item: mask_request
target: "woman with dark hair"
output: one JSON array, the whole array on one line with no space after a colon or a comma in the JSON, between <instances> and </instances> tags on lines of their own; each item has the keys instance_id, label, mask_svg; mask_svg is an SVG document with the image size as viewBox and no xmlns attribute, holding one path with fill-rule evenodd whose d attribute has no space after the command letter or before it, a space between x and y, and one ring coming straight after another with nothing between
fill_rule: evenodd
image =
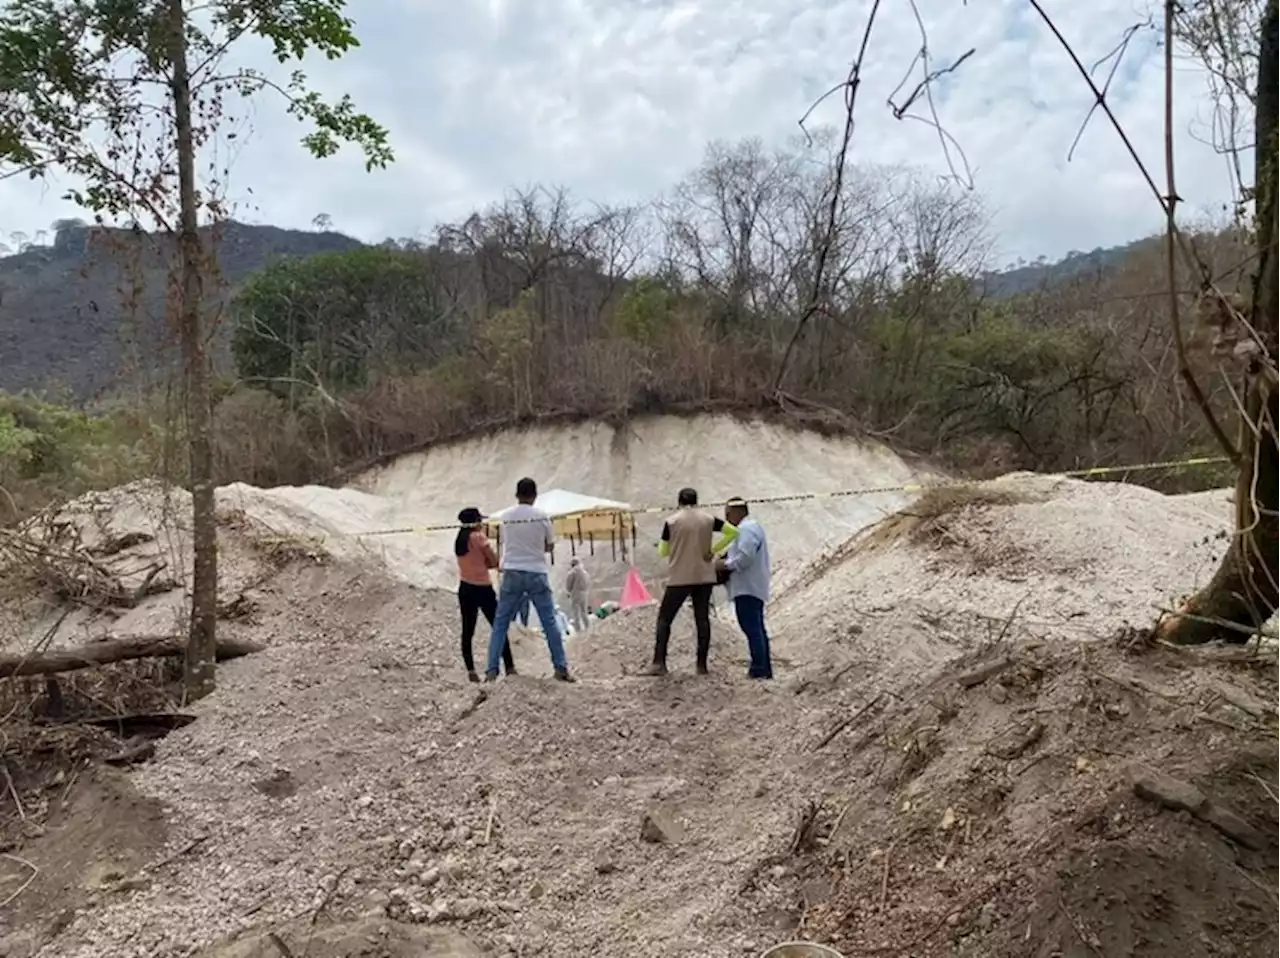
<instances>
[{"instance_id":1,"label":"woman with dark hair","mask_svg":"<svg viewBox=\"0 0 1280 958\"><path fill-rule=\"evenodd\" d=\"M498 558L484 533L482 525L484 517L476 507L462 509L458 515L460 527L456 537L454 550L457 560L459 576L458 598L462 621L461 652L470 682L480 682L473 659L473 639L479 615L482 612L491 626L498 602L490 577L491 570L498 568ZM507 676L517 674L509 642L504 645L502 656Z\"/></svg>"}]
</instances>

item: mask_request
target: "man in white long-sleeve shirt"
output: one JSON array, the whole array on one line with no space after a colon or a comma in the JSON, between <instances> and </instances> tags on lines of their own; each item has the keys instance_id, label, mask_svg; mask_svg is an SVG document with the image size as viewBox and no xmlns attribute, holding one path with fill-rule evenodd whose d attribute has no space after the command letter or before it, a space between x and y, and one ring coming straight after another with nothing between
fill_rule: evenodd
<instances>
[{"instance_id":1,"label":"man in white long-sleeve shirt","mask_svg":"<svg viewBox=\"0 0 1280 958\"><path fill-rule=\"evenodd\" d=\"M767 538L762 526L750 516L748 504L742 498L731 498L726 505L725 514L726 522L737 528L737 536L730 545L726 556L717 562L717 568L730 573L727 585L740 628L746 635L750 657L749 678L773 679L770 645L764 613L770 590L771 572Z\"/></svg>"}]
</instances>

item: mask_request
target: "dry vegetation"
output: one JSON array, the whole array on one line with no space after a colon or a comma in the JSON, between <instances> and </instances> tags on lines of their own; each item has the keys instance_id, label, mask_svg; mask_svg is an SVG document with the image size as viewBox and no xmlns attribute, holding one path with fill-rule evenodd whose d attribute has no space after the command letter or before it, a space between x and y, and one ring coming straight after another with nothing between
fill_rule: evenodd
<instances>
[{"instance_id":1,"label":"dry vegetation","mask_svg":"<svg viewBox=\"0 0 1280 958\"><path fill-rule=\"evenodd\" d=\"M1042 501L1047 498L1046 492L1012 485L974 484L965 483L934 486L926 489L911 505L870 528L856 544L860 551L883 548L905 539L915 543L945 549L957 544L950 530L950 521L967 510L999 508Z\"/></svg>"},{"instance_id":2,"label":"dry vegetation","mask_svg":"<svg viewBox=\"0 0 1280 958\"><path fill-rule=\"evenodd\" d=\"M908 171L866 169L847 175L827 273L829 307L808 320L780 389L773 389L782 355L806 308L815 256L813 231L830 191L829 159L820 149L769 152L750 141L710 147L704 164L662 201L644 209L601 209L548 189L517 193L460 224L444 227L431 245L408 241L275 264L249 279L222 322L236 349L215 392L214 446L218 479L263 485L320 481L424 444L535 421L584 418L620 419L647 412L730 410L774 415L808 427L870 434L964 470L980 473L1158 460L1215 451L1198 411L1186 402L1176 377L1158 244L1140 244L1098 269L1065 268L1042 287L988 295L985 218L977 196L927 184ZM27 397L0 398L0 477L10 521L60 497L150 474L182 479L185 469L180 397L171 390L129 389L130 399L100 401L87 412ZM1197 243L1226 287L1243 280L1242 234L1230 230L1198 236ZM1222 479L1201 471L1158 478L1169 487L1203 486ZM1231 404L1225 393L1210 398L1223 411Z\"/></svg>"}]
</instances>

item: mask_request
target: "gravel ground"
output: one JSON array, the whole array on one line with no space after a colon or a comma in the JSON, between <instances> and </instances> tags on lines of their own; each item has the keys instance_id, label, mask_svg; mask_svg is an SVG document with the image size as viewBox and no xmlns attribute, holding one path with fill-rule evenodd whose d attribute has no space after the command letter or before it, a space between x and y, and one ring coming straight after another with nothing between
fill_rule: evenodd
<instances>
[{"instance_id":1,"label":"gravel ground","mask_svg":"<svg viewBox=\"0 0 1280 958\"><path fill-rule=\"evenodd\" d=\"M957 658L1014 639L1065 643L1106 637L1124 620L1141 623L1212 567L1227 506L1222 497L1166 498L1138 488L1023 479L1031 493L1018 505L961 509L947 518L939 540L858 540L794 565L791 584L770 608L778 681L760 684L745 679L745 644L726 616L716 622L712 677L692 675L692 623L684 615L675 627L672 677L657 681L636 676L650 655L652 608L620 613L569 645L578 685L554 683L540 636L522 633L514 645L521 676L486 687L467 684L456 651L456 612L452 595L415 589L374 564L295 563L271 580L241 575L256 613L226 630L265 641L268 650L220 667L218 693L193 707L200 720L165 737L154 760L131 773L140 796L163 803L170 829L164 878L82 910L39 955L78 958L192 955L219 938L316 912L381 912L398 919L452 925L492 954L627 958L752 955L793 935L802 914L787 857L813 807L847 807L857 790L843 746L870 718L822 743L842 722L885 692L904 702L939 680ZM810 528L770 522L765 525L786 556L801 557ZM840 823L863 846L884 835L883 809Z\"/></svg>"}]
</instances>

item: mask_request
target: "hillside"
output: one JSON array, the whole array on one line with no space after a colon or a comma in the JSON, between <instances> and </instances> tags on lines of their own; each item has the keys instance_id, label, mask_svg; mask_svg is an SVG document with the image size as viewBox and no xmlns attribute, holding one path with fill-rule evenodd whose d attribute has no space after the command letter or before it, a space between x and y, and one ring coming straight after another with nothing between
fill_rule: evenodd
<instances>
[{"instance_id":1,"label":"hillside","mask_svg":"<svg viewBox=\"0 0 1280 958\"><path fill-rule=\"evenodd\" d=\"M0 390L56 389L83 400L117 388L135 389L150 382L172 357L172 338L164 325L163 306L171 244L155 234L139 238L128 231L77 227L60 229L52 246L29 246L23 251L0 260ZM359 241L335 232L312 232L230 222L220 227L216 244L222 281L212 297L215 305L225 301L230 289L251 273L279 257L303 257L355 248ZM1105 270L1120 263L1135 244L1070 256L1059 263L1036 263L983 274L980 285L989 296L1003 298L1077 278L1092 270ZM218 347L224 350L228 337L224 327L217 335Z\"/></svg>"},{"instance_id":2,"label":"hillside","mask_svg":"<svg viewBox=\"0 0 1280 958\"><path fill-rule=\"evenodd\" d=\"M161 236L77 226L60 229L52 246L30 246L15 255L0 258L0 390L59 389L81 400L120 386L130 387L150 381L174 356L172 336L165 326L163 305L173 244ZM278 257L301 257L358 247L358 241L338 233L301 231L229 222L218 228L215 241L222 283L209 294L214 306L224 302L230 289L250 273Z\"/></svg>"},{"instance_id":3,"label":"hillside","mask_svg":"<svg viewBox=\"0 0 1280 958\"><path fill-rule=\"evenodd\" d=\"M1099 247L1087 252L1073 250L1060 260L1052 262L1043 257L1033 263L1017 262L1007 265L1004 269L984 272L980 280L980 287L985 294L997 300L1050 287L1060 283L1086 278L1091 274L1100 275L1121 266L1128 257L1151 243L1151 239L1141 239L1128 244L1105 248Z\"/></svg>"}]
</instances>

